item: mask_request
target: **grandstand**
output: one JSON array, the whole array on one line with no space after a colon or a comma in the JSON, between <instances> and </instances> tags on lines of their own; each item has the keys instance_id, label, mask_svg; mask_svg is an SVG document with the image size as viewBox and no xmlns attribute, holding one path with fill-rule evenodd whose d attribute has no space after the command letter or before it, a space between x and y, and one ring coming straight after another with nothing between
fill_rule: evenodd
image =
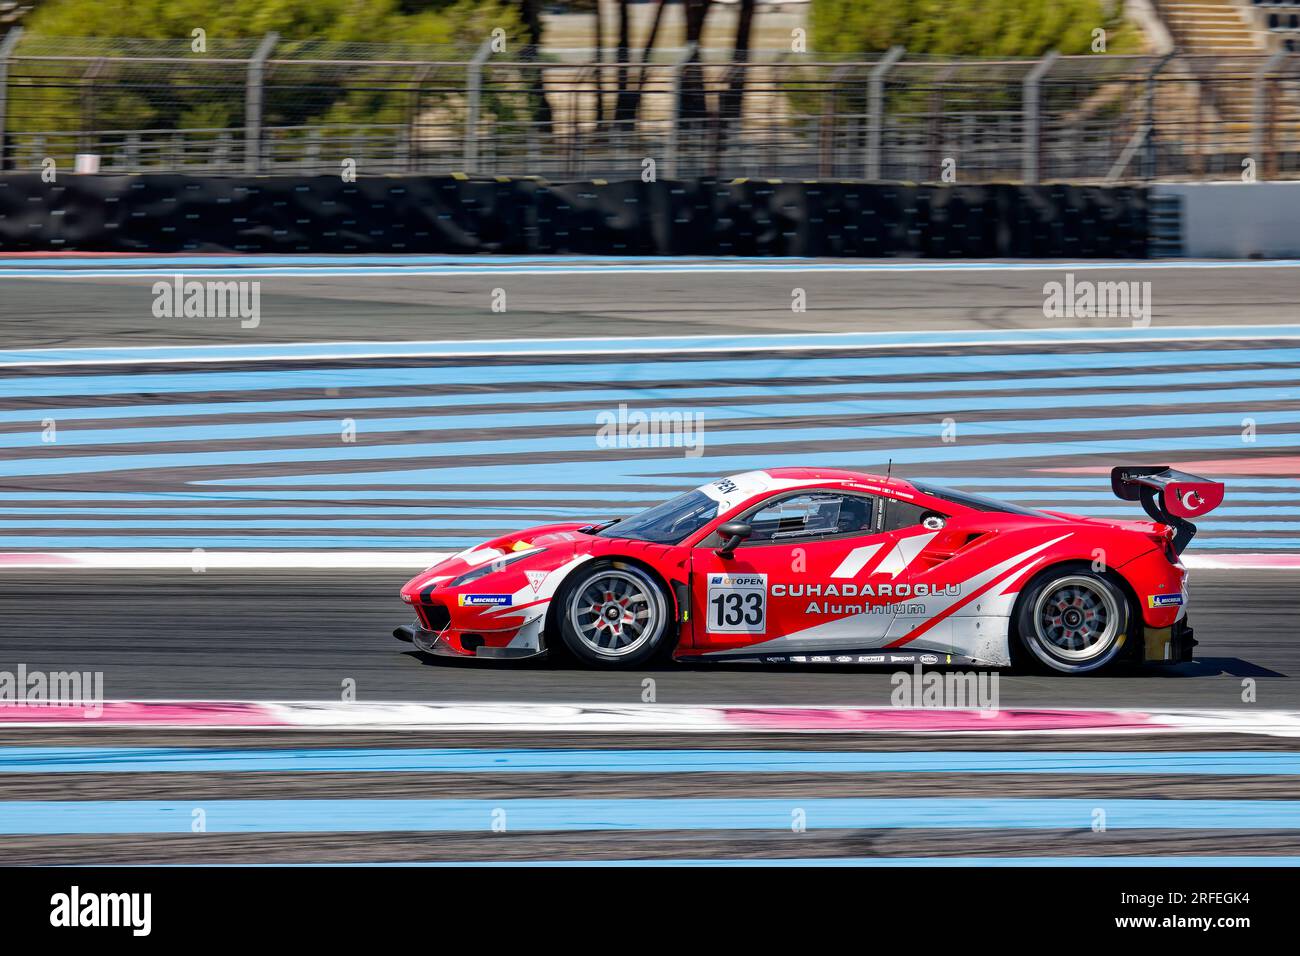
<instances>
[{"instance_id":1,"label":"grandstand","mask_svg":"<svg viewBox=\"0 0 1300 956\"><path fill-rule=\"evenodd\" d=\"M1300 52L1300 0L1253 0L1253 12L1256 22L1269 31L1272 48L1290 52Z\"/></svg>"}]
</instances>

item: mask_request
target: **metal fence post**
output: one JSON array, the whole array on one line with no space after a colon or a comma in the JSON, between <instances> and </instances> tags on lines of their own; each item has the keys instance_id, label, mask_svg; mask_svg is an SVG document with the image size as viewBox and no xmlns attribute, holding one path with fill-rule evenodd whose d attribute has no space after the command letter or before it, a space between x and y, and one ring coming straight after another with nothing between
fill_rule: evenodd
<instances>
[{"instance_id":1,"label":"metal fence post","mask_svg":"<svg viewBox=\"0 0 1300 956\"><path fill-rule=\"evenodd\" d=\"M1041 82L1060 55L1058 51L1052 49L1029 71L1023 82L1022 107L1023 111L1022 178L1026 184L1038 184L1040 176L1040 158L1042 142L1041 103Z\"/></svg>"},{"instance_id":2,"label":"metal fence post","mask_svg":"<svg viewBox=\"0 0 1300 956\"><path fill-rule=\"evenodd\" d=\"M679 136L681 107L682 79L685 66L693 59L697 51L697 44L691 43L686 46L682 55L673 63L671 84L672 92L671 114L665 162L667 179L675 179L678 175L679 151Z\"/></svg>"},{"instance_id":3,"label":"metal fence post","mask_svg":"<svg viewBox=\"0 0 1300 956\"><path fill-rule=\"evenodd\" d=\"M876 181L881 178L884 112L884 78L888 71L901 59L905 52L904 46L893 46L885 55L870 71L868 82L868 121L866 160L864 166L864 178L869 181Z\"/></svg>"},{"instance_id":4,"label":"metal fence post","mask_svg":"<svg viewBox=\"0 0 1300 956\"><path fill-rule=\"evenodd\" d=\"M469 63L468 76L467 116L463 149L463 160L464 172L472 174L477 172L478 152L478 128L480 116L482 73L483 65L491 55L493 40L489 38L482 43Z\"/></svg>"},{"instance_id":5,"label":"metal fence post","mask_svg":"<svg viewBox=\"0 0 1300 956\"><path fill-rule=\"evenodd\" d=\"M1147 77L1146 103L1147 113L1145 148L1145 159L1142 178L1147 181L1155 178L1158 170L1157 140L1156 135L1155 104L1157 85L1157 76L1174 57L1176 52L1170 52L1160 59Z\"/></svg>"},{"instance_id":6,"label":"metal fence post","mask_svg":"<svg viewBox=\"0 0 1300 956\"><path fill-rule=\"evenodd\" d=\"M0 171L6 167L6 122L7 108L8 66L23 31L21 27L14 27L8 33L0 44Z\"/></svg>"},{"instance_id":7,"label":"metal fence post","mask_svg":"<svg viewBox=\"0 0 1300 956\"><path fill-rule=\"evenodd\" d=\"M1146 117L1134 132L1111 167L1106 177L1106 182L1114 182L1119 180L1140 148L1146 145L1147 151L1145 162L1150 170L1140 170L1140 176L1144 178L1155 169L1155 89L1156 77L1177 53L1171 52L1160 58L1145 78L1146 90Z\"/></svg>"},{"instance_id":8,"label":"metal fence post","mask_svg":"<svg viewBox=\"0 0 1300 956\"><path fill-rule=\"evenodd\" d=\"M245 140L245 168L248 173L255 174L261 171L261 136L263 105L263 80L265 63L279 39L278 33L269 32L263 38L249 62L246 89Z\"/></svg>"},{"instance_id":9,"label":"metal fence post","mask_svg":"<svg viewBox=\"0 0 1300 956\"><path fill-rule=\"evenodd\" d=\"M1287 57L1286 51L1278 49L1264 64L1254 76L1251 154L1255 161L1258 179L1271 172L1270 163L1266 161L1266 155L1271 154L1270 131L1271 125L1268 106L1269 77Z\"/></svg>"}]
</instances>

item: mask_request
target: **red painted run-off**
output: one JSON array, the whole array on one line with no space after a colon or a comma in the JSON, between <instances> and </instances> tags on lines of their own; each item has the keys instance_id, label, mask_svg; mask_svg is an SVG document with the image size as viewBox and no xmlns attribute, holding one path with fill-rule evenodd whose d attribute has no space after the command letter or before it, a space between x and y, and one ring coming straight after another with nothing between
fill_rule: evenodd
<instances>
[{"instance_id":1,"label":"red painted run-off","mask_svg":"<svg viewBox=\"0 0 1300 956\"><path fill-rule=\"evenodd\" d=\"M954 732L1160 730L1172 725L1143 712L1094 710L961 710L913 708L739 707L644 708L645 730L662 728L665 717L676 716L676 730ZM146 727L276 727L307 726L323 729L333 726L392 726L392 715L384 706L367 713L366 706L316 702L263 704L258 702L185 701L165 702L107 701L98 706L44 705L37 703L0 704L0 724L141 726ZM406 704L403 709L428 710L429 723L447 729L484 726L474 704ZM482 705L498 719L502 710L518 709L520 722L547 730L546 715L531 705ZM632 708L607 729L629 731L640 729L635 719L641 708ZM331 710L339 710L337 722L329 719ZM586 729L601 729L596 722Z\"/></svg>"},{"instance_id":2,"label":"red painted run-off","mask_svg":"<svg viewBox=\"0 0 1300 956\"><path fill-rule=\"evenodd\" d=\"M76 559L69 556L51 553L27 553L16 552L12 553L0 553L0 566L12 564L29 566L33 564L56 566L68 565L75 566L79 563Z\"/></svg>"},{"instance_id":3,"label":"red painted run-off","mask_svg":"<svg viewBox=\"0 0 1300 956\"><path fill-rule=\"evenodd\" d=\"M808 708L729 708L725 711L727 722L765 730L830 730L964 732L1115 729L1120 728L1159 729L1163 726L1146 713L1114 711L1025 710L861 709Z\"/></svg>"},{"instance_id":4,"label":"red painted run-off","mask_svg":"<svg viewBox=\"0 0 1300 956\"><path fill-rule=\"evenodd\" d=\"M262 704L251 702L158 702L106 701L101 704L73 705L47 705L27 703L0 704L0 723L62 724L67 723L108 723L135 726L194 726L213 727L264 726L268 727L287 726L284 720Z\"/></svg>"}]
</instances>

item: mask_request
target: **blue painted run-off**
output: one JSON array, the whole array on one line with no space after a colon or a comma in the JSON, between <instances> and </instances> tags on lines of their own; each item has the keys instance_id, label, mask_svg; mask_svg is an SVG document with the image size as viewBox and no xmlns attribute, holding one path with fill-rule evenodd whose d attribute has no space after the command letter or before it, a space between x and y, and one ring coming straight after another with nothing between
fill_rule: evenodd
<instances>
[{"instance_id":1,"label":"blue painted run-off","mask_svg":"<svg viewBox=\"0 0 1300 956\"><path fill-rule=\"evenodd\" d=\"M284 749L230 748L0 747L0 773L117 772L344 772L357 771L486 773L507 772L586 773L681 773L704 772L751 773L870 773L874 772L1241 775L1246 774L1300 774L1300 752L1280 751L1025 752L981 751L856 752L744 750L620 750L425 748L304 748Z\"/></svg>"},{"instance_id":2,"label":"blue painted run-off","mask_svg":"<svg viewBox=\"0 0 1300 956\"><path fill-rule=\"evenodd\" d=\"M1091 830L1103 812L1107 829L1300 829L1300 800L1033 799L879 798L852 799L558 799L509 800L391 799L111 801L0 801L0 834L192 833L196 810L202 809L205 831L211 833L278 832L481 832L505 822L511 832L766 829L788 831L795 817L809 829L881 829L918 828Z\"/></svg>"}]
</instances>

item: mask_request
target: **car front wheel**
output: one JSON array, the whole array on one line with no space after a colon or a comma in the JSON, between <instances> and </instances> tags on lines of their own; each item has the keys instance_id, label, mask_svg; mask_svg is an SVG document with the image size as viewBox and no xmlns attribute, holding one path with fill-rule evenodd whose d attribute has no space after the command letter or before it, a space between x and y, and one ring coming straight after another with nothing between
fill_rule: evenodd
<instances>
[{"instance_id":1,"label":"car front wheel","mask_svg":"<svg viewBox=\"0 0 1300 956\"><path fill-rule=\"evenodd\" d=\"M565 646L581 661L589 665L609 667L633 667L647 662L661 650L673 629L670 619L671 602L663 587L647 572L636 565L617 562L599 561L577 572L566 588L559 615L559 630Z\"/></svg>"}]
</instances>

